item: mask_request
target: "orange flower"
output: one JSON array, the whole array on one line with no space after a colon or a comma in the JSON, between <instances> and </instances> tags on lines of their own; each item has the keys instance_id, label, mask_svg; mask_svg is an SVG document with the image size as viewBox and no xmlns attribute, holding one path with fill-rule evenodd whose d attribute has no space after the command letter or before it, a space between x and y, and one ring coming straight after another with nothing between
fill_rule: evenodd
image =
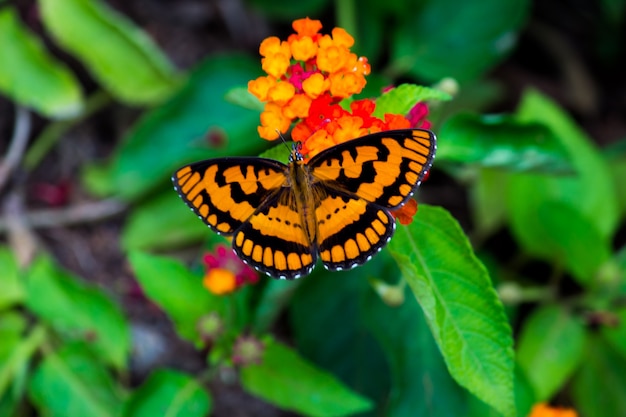
<instances>
[{"instance_id":1,"label":"orange flower","mask_svg":"<svg viewBox=\"0 0 626 417\"><path fill-rule=\"evenodd\" d=\"M317 54L318 50L318 44L314 42L312 38L308 36L304 36L290 42L291 53L294 59L300 61L307 61L312 58Z\"/></svg>"},{"instance_id":2,"label":"orange flower","mask_svg":"<svg viewBox=\"0 0 626 417\"><path fill-rule=\"evenodd\" d=\"M295 88L292 84L285 82L280 82L271 87L268 91L267 94L269 101L279 105L279 106L283 106L288 103L295 94Z\"/></svg>"},{"instance_id":3,"label":"orange flower","mask_svg":"<svg viewBox=\"0 0 626 417\"><path fill-rule=\"evenodd\" d=\"M207 253L203 259L206 271L203 281L203 285L212 293L218 295L223 295L231 293L241 286L247 283L255 283L258 279L258 275L252 268L245 264L234 254L232 250L224 245L217 245L213 253Z\"/></svg>"},{"instance_id":4,"label":"orange flower","mask_svg":"<svg viewBox=\"0 0 626 417\"><path fill-rule=\"evenodd\" d=\"M312 99L305 94L295 94L289 102L283 109L284 116L292 120L298 118L303 119L307 117L308 113L311 103Z\"/></svg>"},{"instance_id":5,"label":"orange flower","mask_svg":"<svg viewBox=\"0 0 626 417\"><path fill-rule=\"evenodd\" d=\"M248 82L248 88L249 92L257 97L261 101L268 101L268 91L276 85L276 79L271 76L261 76L256 79Z\"/></svg>"},{"instance_id":6,"label":"orange flower","mask_svg":"<svg viewBox=\"0 0 626 417\"><path fill-rule=\"evenodd\" d=\"M324 77L321 73L314 73L302 82L302 88L304 91L310 98L314 99L318 97L328 90L330 84L329 80Z\"/></svg>"},{"instance_id":7,"label":"orange flower","mask_svg":"<svg viewBox=\"0 0 626 417\"><path fill-rule=\"evenodd\" d=\"M218 295L224 295L233 292L237 287L235 274L227 269L219 268L211 268L206 274L203 279L203 285L212 293Z\"/></svg>"},{"instance_id":8,"label":"orange flower","mask_svg":"<svg viewBox=\"0 0 626 417\"><path fill-rule=\"evenodd\" d=\"M399 220L402 225L408 225L412 223L414 215L417 213L418 207L417 201L414 199L409 199L403 206L398 209L390 212L394 217Z\"/></svg>"},{"instance_id":9,"label":"orange flower","mask_svg":"<svg viewBox=\"0 0 626 417\"><path fill-rule=\"evenodd\" d=\"M307 17L305 18L295 20L292 24L293 29L295 30L298 35L304 36L308 36L312 37L317 34L322 27L321 21L317 20L313 20Z\"/></svg>"},{"instance_id":10,"label":"orange flower","mask_svg":"<svg viewBox=\"0 0 626 417\"><path fill-rule=\"evenodd\" d=\"M576 411L572 409L566 408L553 407L548 405L544 403L538 403L532 408L531 413L528 417L577 417L578 415Z\"/></svg>"}]
</instances>

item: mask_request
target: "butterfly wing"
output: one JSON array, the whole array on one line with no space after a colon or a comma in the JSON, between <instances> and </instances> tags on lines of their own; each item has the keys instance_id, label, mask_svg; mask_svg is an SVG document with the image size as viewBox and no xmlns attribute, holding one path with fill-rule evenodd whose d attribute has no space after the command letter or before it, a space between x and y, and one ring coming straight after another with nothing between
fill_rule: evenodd
<instances>
[{"instance_id":1,"label":"butterfly wing","mask_svg":"<svg viewBox=\"0 0 626 417\"><path fill-rule=\"evenodd\" d=\"M341 144L323 151L310 160L307 166L313 178L317 204L315 211L318 227L316 238L321 259L327 269L335 270L352 268L367 261L387 244L395 231L395 221L389 210L402 206L409 199L432 164L436 147L434 133L419 129L408 129L376 133Z\"/></svg>"},{"instance_id":2,"label":"butterfly wing","mask_svg":"<svg viewBox=\"0 0 626 417\"><path fill-rule=\"evenodd\" d=\"M369 135L343 143L323 151L311 159L308 164L311 173L314 178L328 185L359 197L374 204L392 209L402 206L411 196L432 164L436 148L434 134L428 130L416 129L406 129L381 132Z\"/></svg>"},{"instance_id":3,"label":"butterfly wing","mask_svg":"<svg viewBox=\"0 0 626 417\"><path fill-rule=\"evenodd\" d=\"M340 270L349 269L366 262L376 253L382 249L392 236L395 229L395 221L387 209L376 205L356 196L343 193L336 189L327 187L322 182L314 185L317 204L315 211L317 222L317 239L320 258L327 269L334 270Z\"/></svg>"},{"instance_id":4,"label":"butterfly wing","mask_svg":"<svg viewBox=\"0 0 626 417\"><path fill-rule=\"evenodd\" d=\"M276 278L294 279L309 274L315 265L317 257L317 250L305 231L304 218L297 208L296 197L292 188L285 187L270 199L264 202L254 214L241 227L237 229L233 237L233 247L238 256L248 264L260 271Z\"/></svg>"},{"instance_id":5,"label":"butterfly wing","mask_svg":"<svg viewBox=\"0 0 626 417\"><path fill-rule=\"evenodd\" d=\"M286 184L287 166L277 161L261 158L217 158L196 163L185 166L176 171L172 178L175 188L188 206L215 232L225 235L231 235L247 221L263 203L271 199L280 192L282 186Z\"/></svg>"}]
</instances>

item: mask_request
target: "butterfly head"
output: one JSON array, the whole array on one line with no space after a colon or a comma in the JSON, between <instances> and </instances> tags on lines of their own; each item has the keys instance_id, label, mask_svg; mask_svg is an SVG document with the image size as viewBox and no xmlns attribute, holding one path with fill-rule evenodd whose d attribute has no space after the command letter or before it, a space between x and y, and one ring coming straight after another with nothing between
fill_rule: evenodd
<instances>
[{"instance_id":1,"label":"butterfly head","mask_svg":"<svg viewBox=\"0 0 626 417\"><path fill-rule=\"evenodd\" d=\"M289 158L289 163L303 161L304 159L303 155L301 153L302 144L299 142L294 142L291 151Z\"/></svg>"}]
</instances>

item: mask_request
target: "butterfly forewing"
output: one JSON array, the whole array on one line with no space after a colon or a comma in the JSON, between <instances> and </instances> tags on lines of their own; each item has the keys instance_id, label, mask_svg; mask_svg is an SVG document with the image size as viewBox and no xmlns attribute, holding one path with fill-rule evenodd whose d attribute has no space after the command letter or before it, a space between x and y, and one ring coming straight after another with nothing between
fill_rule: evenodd
<instances>
[{"instance_id":1,"label":"butterfly forewing","mask_svg":"<svg viewBox=\"0 0 626 417\"><path fill-rule=\"evenodd\" d=\"M298 211L296 203L296 197L292 189L285 187L275 196L263 204L235 233L233 237L233 247L236 253L248 264L265 273L274 277L292 279L309 274L314 266L317 258L317 249L305 232L306 225L302 223L304 219Z\"/></svg>"},{"instance_id":2,"label":"butterfly forewing","mask_svg":"<svg viewBox=\"0 0 626 417\"><path fill-rule=\"evenodd\" d=\"M176 171L172 179L176 189L181 197L194 212L213 230L224 235L231 235L248 220L261 205L279 191L286 182L287 166L277 161L261 158L220 158L196 163L185 166Z\"/></svg>"},{"instance_id":3,"label":"butterfly forewing","mask_svg":"<svg viewBox=\"0 0 626 417\"><path fill-rule=\"evenodd\" d=\"M310 160L308 164L314 178L383 207L396 208L404 204L417 187L432 163L435 151L435 138L432 132L418 129L383 131L337 145L322 152Z\"/></svg>"}]
</instances>

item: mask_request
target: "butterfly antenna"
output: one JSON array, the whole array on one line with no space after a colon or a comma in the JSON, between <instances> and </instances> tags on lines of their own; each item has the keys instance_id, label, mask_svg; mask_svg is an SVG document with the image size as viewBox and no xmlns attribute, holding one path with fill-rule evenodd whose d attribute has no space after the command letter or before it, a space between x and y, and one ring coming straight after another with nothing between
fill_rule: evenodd
<instances>
[{"instance_id":1,"label":"butterfly antenna","mask_svg":"<svg viewBox=\"0 0 626 417\"><path fill-rule=\"evenodd\" d=\"M285 137L283 135L280 130L276 129L276 131L278 134L282 142L287 148L291 153L291 150L289 146L287 145L287 141Z\"/></svg>"}]
</instances>

